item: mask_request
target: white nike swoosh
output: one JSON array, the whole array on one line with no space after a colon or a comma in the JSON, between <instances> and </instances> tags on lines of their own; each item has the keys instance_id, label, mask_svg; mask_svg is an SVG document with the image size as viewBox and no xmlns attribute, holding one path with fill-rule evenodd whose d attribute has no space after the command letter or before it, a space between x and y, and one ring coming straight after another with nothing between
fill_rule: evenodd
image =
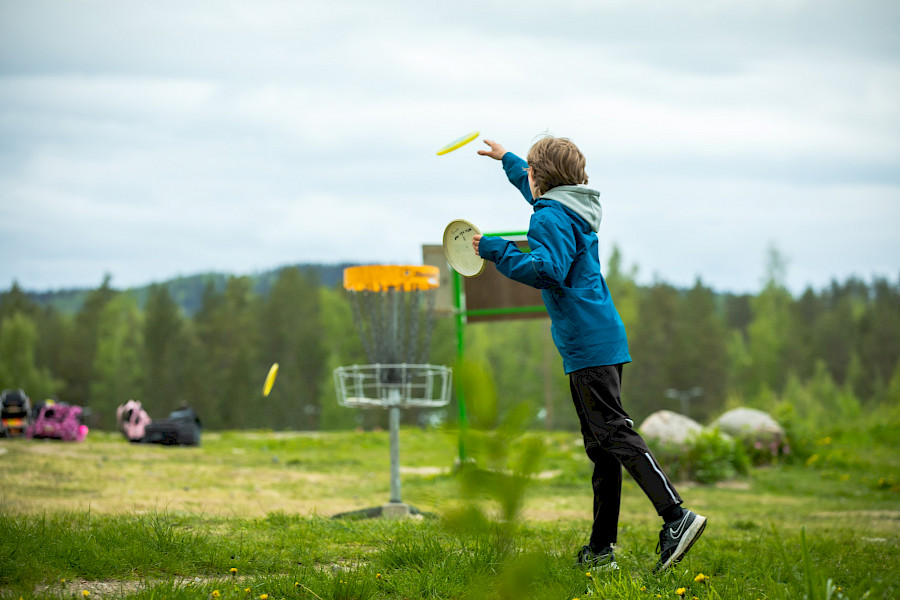
<instances>
[{"instance_id":1,"label":"white nike swoosh","mask_svg":"<svg viewBox=\"0 0 900 600\"><path fill-rule=\"evenodd\" d=\"M679 524L677 530L670 527L670 534L675 538L679 537L683 531L686 524L688 520L688 515L686 515Z\"/></svg>"}]
</instances>

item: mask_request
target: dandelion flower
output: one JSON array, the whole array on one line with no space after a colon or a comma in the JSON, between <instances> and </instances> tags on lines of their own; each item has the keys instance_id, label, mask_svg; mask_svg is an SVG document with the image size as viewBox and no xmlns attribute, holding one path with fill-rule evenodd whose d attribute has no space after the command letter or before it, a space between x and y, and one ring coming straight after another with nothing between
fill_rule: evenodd
<instances>
[{"instance_id":1,"label":"dandelion flower","mask_svg":"<svg viewBox=\"0 0 900 600\"><path fill-rule=\"evenodd\" d=\"M683 597L684 596L686 592L686 588L682 587L678 588L675 592L679 597Z\"/></svg>"},{"instance_id":2,"label":"dandelion flower","mask_svg":"<svg viewBox=\"0 0 900 600\"><path fill-rule=\"evenodd\" d=\"M90 596L90 591L86 590L83 590L82 592L82 596L86 598Z\"/></svg>"},{"instance_id":3,"label":"dandelion flower","mask_svg":"<svg viewBox=\"0 0 900 600\"><path fill-rule=\"evenodd\" d=\"M298 581L294 583L295 587L300 587L301 584Z\"/></svg>"},{"instance_id":4,"label":"dandelion flower","mask_svg":"<svg viewBox=\"0 0 900 600\"><path fill-rule=\"evenodd\" d=\"M213 598L219 598L221 594L220 594L219 590L215 589L211 594Z\"/></svg>"},{"instance_id":5,"label":"dandelion flower","mask_svg":"<svg viewBox=\"0 0 900 600\"><path fill-rule=\"evenodd\" d=\"M251 592L251 588L248 587L244 589L244 592L249 594Z\"/></svg>"},{"instance_id":6,"label":"dandelion flower","mask_svg":"<svg viewBox=\"0 0 900 600\"><path fill-rule=\"evenodd\" d=\"M230 570L230 572L232 575L236 575L238 570L237 569L236 567L232 567Z\"/></svg>"},{"instance_id":7,"label":"dandelion flower","mask_svg":"<svg viewBox=\"0 0 900 600\"><path fill-rule=\"evenodd\" d=\"M592 578L592 574L590 572L586 572L585 574L587 578Z\"/></svg>"},{"instance_id":8,"label":"dandelion flower","mask_svg":"<svg viewBox=\"0 0 900 600\"><path fill-rule=\"evenodd\" d=\"M266 594L261 594L259 598L261 600L268 600L268 595Z\"/></svg>"},{"instance_id":9,"label":"dandelion flower","mask_svg":"<svg viewBox=\"0 0 900 600\"><path fill-rule=\"evenodd\" d=\"M376 575L376 579L379 580L381 580L383 578L381 573L377 573Z\"/></svg>"},{"instance_id":10,"label":"dandelion flower","mask_svg":"<svg viewBox=\"0 0 900 600\"><path fill-rule=\"evenodd\" d=\"M66 583L66 579L65 578L61 578L60 581L61 584L65 584Z\"/></svg>"},{"instance_id":11,"label":"dandelion flower","mask_svg":"<svg viewBox=\"0 0 900 600\"><path fill-rule=\"evenodd\" d=\"M646 586L641 586L640 591L646 591Z\"/></svg>"},{"instance_id":12,"label":"dandelion flower","mask_svg":"<svg viewBox=\"0 0 900 600\"><path fill-rule=\"evenodd\" d=\"M699 573L694 579L695 582L700 583L704 583L708 581L709 579L710 578L702 573Z\"/></svg>"}]
</instances>

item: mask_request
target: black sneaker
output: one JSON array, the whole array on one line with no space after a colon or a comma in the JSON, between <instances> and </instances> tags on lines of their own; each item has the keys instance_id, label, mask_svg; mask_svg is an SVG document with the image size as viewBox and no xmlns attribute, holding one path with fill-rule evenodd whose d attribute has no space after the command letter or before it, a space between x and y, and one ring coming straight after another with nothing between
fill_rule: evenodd
<instances>
[{"instance_id":1,"label":"black sneaker","mask_svg":"<svg viewBox=\"0 0 900 600\"><path fill-rule=\"evenodd\" d=\"M685 510L681 519L663 525L656 551L661 555L659 561L653 570L654 573L662 571L681 560L691 547L701 535L705 528L707 519L689 510Z\"/></svg>"},{"instance_id":2,"label":"black sneaker","mask_svg":"<svg viewBox=\"0 0 900 600\"><path fill-rule=\"evenodd\" d=\"M598 551L594 551L589 545L584 545L578 553L576 566L587 567L599 571L614 570L618 569L613 550L611 546L604 547Z\"/></svg>"}]
</instances>

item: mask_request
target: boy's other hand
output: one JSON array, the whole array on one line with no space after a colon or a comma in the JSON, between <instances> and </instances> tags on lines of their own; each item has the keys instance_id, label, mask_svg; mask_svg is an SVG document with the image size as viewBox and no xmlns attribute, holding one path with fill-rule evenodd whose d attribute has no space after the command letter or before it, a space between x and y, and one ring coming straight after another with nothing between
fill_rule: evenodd
<instances>
[{"instance_id":1,"label":"boy's other hand","mask_svg":"<svg viewBox=\"0 0 900 600\"><path fill-rule=\"evenodd\" d=\"M507 151L502 145L492 140L484 139L484 143L490 147L490 150L478 150L478 154L484 156L488 156L497 160L501 160L503 156Z\"/></svg>"},{"instance_id":2,"label":"boy's other hand","mask_svg":"<svg viewBox=\"0 0 900 600\"><path fill-rule=\"evenodd\" d=\"M479 251L479 247L480 241L483 236L477 234L473 236L472 240L472 244L476 254L480 256Z\"/></svg>"}]
</instances>

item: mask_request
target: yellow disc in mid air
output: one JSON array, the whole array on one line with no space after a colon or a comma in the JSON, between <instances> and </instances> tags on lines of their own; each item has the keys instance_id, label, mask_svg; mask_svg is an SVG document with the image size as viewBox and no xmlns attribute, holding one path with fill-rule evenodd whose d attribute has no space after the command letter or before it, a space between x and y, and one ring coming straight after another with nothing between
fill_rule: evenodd
<instances>
[{"instance_id":1,"label":"yellow disc in mid air","mask_svg":"<svg viewBox=\"0 0 900 600\"><path fill-rule=\"evenodd\" d=\"M481 131L473 131L449 143L437 151L437 155L443 155L453 151L463 146L477 138Z\"/></svg>"}]
</instances>

